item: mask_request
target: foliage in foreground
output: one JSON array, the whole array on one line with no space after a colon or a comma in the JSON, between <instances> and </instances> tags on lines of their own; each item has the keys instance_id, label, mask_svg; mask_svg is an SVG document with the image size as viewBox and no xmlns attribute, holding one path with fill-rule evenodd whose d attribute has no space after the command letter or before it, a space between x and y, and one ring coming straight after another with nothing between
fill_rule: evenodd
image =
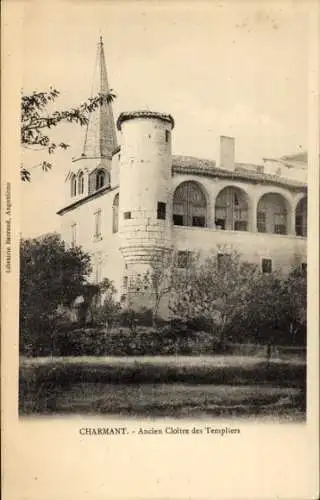
<instances>
[{"instance_id":1,"label":"foliage in foreground","mask_svg":"<svg viewBox=\"0 0 320 500\"><path fill-rule=\"evenodd\" d=\"M100 93L77 106L69 109L50 111L50 107L56 100L60 94L58 90L52 87L47 91L41 92L35 91L29 95L22 95L21 100L21 144L23 149L30 149L34 151L44 151L51 156L58 149L65 150L70 146L63 141L58 143L52 141L49 134L52 129L63 123L73 123L82 126L87 125L91 113L97 109L97 108L113 101L116 95L111 90L107 93ZM23 165L21 165L20 173L22 181L30 181L31 177L30 169L28 169ZM43 159L40 165L44 171L51 169L52 163Z\"/></svg>"},{"instance_id":2,"label":"foliage in foreground","mask_svg":"<svg viewBox=\"0 0 320 500\"><path fill-rule=\"evenodd\" d=\"M87 278L91 270L90 256L77 247L66 248L59 235L55 234L49 234L33 239L21 240L20 247L20 351L25 352L38 350L39 355L44 346L52 344L57 326L65 315L64 306L69 308L75 298L84 292Z\"/></svg>"},{"instance_id":3,"label":"foliage in foreground","mask_svg":"<svg viewBox=\"0 0 320 500\"><path fill-rule=\"evenodd\" d=\"M222 260L218 253L214 253L201 260L198 256L192 259L188 266L175 281L175 286L170 297L170 307L173 318L190 324L195 323L202 324L202 328L211 333L214 340L218 337L220 346L223 350L227 340L237 342L248 342L280 344L287 343L304 345L306 340L306 315L307 285L305 272L297 268L293 269L288 276L275 272L268 274L263 274L257 266L244 261L236 251L223 254Z\"/></svg>"},{"instance_id":4,"label":"foliage in foreground","mask_svg":"<svg viewBox=\"0 0 320 500\"><path fill-rule=\"evenodd\" d=\"M115 289L111 281L107 279L98 284L93 284L87 281L92 270L90 256L79 247L67 247L58 234L53 233L32 239L22 239L20 245L20 352L27 355L51 355L55 352L62 352L66 349L65 345L75 345L71 341L65 338L65 332L74 330L74 322L76 318L76 327L84 327L87 322L104 325L111 316L118 314L119 306L114 299ZM89 343L80 334L85 346ZM96 345L95 340L91 338L92 346Z\"/></svg>"},{"instance_id":5,"label":"foliage in foreground","mask_svg":"<svg viewBox=\"0 0 320 500\"><path fill-rule=\"evenodd\" d=\"M106 279L100 284L90 284L87 279L91 269L89 256L79 248L66 248L58 235L47 235L41 238L21 241L21 304L20 327L20 353L31 356L66 355L113 355L118 356L166 354L212 354L229 351L231 343L269 344L270 348L279 345L306 345L306 274L297 268L287 276L278 273L262 274L256 266L243 261L237 253L229 253L228 258L221 261L217 254L208 255L203 261L196 255L185 269L177 268L173 258L166 267L158 264L146 277L142 277L154 298L149 309L122 309L115 299L116 291L111 281ZM168 294L171 316L167 322L158 318L159 300ZM65 312L71 306L76 310L77 321Z\"/></svg>"}]
</instances>

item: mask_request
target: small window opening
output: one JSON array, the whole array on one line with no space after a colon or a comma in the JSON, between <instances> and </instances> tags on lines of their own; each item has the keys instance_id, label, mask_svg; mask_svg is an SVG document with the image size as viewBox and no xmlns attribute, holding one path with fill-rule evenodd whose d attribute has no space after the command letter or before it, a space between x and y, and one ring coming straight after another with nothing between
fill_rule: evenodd
<instances>
[{"instance_id":1,"label":"small window opening","mask_svg":"<svg viewBox=\"0 0 320 500\"><path fill-rule=\"evenodd\" d=\"M266 258L262 259L262 272L265 274L270 274L272 271L272 260L270 259L264 259Z\"/></svg>"},{"instance_id":2,"label":"small window opening","mask_svg":"<svg viewBox=\"0 0 320 500\"><path fill-rule=\"evenodd\" d=\"M177 258L177 267L180 268L187 268L191 261L192 253L193 252L187 251L178 251Z\"/></svg>"},{"instance_id":3,"label":"small window opening","mask_svg":"<svg viewBox=\"0 0 320 500\"><path fill-rule=\"evenodd\" d=\"M124 212L124 219L126 220L131 219L131 211L126 211L128 212Z\"/></svg>"},{"instance_id":4,"label":"small window opening","mask_svg":"<svg viewBox=\"0 0 320 500\"><path fill-rule=\"evenodd\" d=\"M82 172L79 174L78 185L78 192L79 194L83 194L84 192L84 176Z\"/></svg>"},{"instance_id":5,"label":"small window opening","mask_svg":"<svg viewBox=\"0 0 320 500\"><path fill-rule=\"evenodd\" d=\"M105 185L106 175L104 171L102 170L101 170L97 172L96 179L96 190L97 190L101 188Z\"/></svg>"},{"instance_id":6,"label":"small window opening","mask_svg":"<svg viewBox=\"0 0 320 500\"><path fill-rule=\"evenodd\" d=\"M77 227L76 223L75 223L71 225L71 245L74 247L76 245L77 239Z\"/></svg>"},{"instance_id":7,"label":"small window opening","mask_svg":"<svg viewBox=\"0 0 320 500\"><path fill-rule=\"evenodd\" d=\"M173 221L174 225L181 226L183 226L183 215L174 214L173 217Z\"/></svg>"},{"instance_id":8,"label":"small window opening","mask_svg":"<svg viewBox=\"0 0 320 500\"><path fill-rule=\"evenodd\" d=\"M101 221L102 223L101 214L101 210L98 210L98 211L94 213L94 237L96 238L100 238L102 233L101 228Z\"/></svg>"},{"instance_id":9,"label":"small window opening","mask_svg":"<svg viewBox=\"0 0 320 500\"><path fill-rule=\"evenodd\" d=\"M77 180L75 176L73 176L71 180L71 196L76 196L77 192Z\"/></svg>"},{"instance_id":10,"label":"small window opening","mask_svg":"<svg viewBox=\"0 0 320 500\"><path fill-rule=\"evenodd\" d=\"M165 138L166 142L169 142L170 136L170 132L171 131L167 130L165 132Z\"/></svg>"},{"instance_id":11,"label":"small window opening","mask_svg":"<svg viewBox=\"0 0 320 500\"><path fill-rule=\"evenodd\" d=\"M166 203L160 202L158 202L157 209L157 219L160 219L165 220L166 218Z\"/></svg>"}]
</instances>

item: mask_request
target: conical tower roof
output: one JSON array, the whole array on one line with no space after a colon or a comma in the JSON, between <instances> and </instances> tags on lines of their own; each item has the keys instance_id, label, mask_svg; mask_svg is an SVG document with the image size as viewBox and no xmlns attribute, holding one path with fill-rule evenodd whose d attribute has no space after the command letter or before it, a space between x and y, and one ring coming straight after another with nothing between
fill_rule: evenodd
<instances>
[{"instance_id":1,"label":"conical tower roof","mask_svg":"<svg viewBox=\"0 0 320 500\"><path fill-rule=\"evenodd\" d=\"M86 130L82 156L89 158L110 158L117 147L117 143L116 130L112 107L112 104L105 102L90 114L89 121ZM100 37L98 45L97 56L93 85L91 94L94 96L98 94L105 94L110 91L105 60L104 49L102 37Z\"/></svg>"}]
</instances>

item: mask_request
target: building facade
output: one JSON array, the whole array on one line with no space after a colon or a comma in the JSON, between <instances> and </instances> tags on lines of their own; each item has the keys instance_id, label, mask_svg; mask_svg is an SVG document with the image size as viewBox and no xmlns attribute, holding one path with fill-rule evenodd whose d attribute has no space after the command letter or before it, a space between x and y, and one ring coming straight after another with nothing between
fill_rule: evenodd
<instances>
[{"instance_id":1,"label":"building facade","mask_svg":"<svg viewBox=\"0 0 320 500\"><path fill-rule=\"evenodd\" d=\"M183 266L187 252L212 252L221 247L239 252L245 260L258 264L263 272L280 269L287 272L293 265L306 266L307 258L307 161L303 154L274 159L266 158L260 166L235 162L235 138L220 137L219 157L216 161L172 154L172 135L174 131L174 120L172 115L149 111L122 112L118 118L117 125L120 142L118 146L115 124L111 104L105 104L91 115L81 156L74 159L65 181L66 204L58 213L62 218L62 236L68 244L80 245L92 255L93 267L92 279L99 283L105 276L113 281L123 302L134 277L144 274L156 254L177 251L179 265ZM109 91L102 40L99 44L99 92Z\"/></svg>"}]
</instances>

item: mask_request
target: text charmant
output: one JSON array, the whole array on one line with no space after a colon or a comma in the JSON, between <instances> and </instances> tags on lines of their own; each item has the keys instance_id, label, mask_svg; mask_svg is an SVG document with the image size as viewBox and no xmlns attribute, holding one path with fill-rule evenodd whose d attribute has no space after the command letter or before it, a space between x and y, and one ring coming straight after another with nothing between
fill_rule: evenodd
<instances>
[{"instance_id":1,"label":"text charmant","mask_svg":"<svg viewBox=\"0 0 320 500\"><path fill-rule=\"evenodd\" d=\"M195 427L189 427L191 428L176 426L168 426L161 428L154 428L156 427L134 429L129 431L126 427L83 427L78 430L81 436L102 436L125 435L131 434L144 435L216 435L225 436L229 435L240 434L240 429L231 427L215 427L211 426Z\"/></svg>"},{"instance_id":2,"label":"text charmant","mask_svg":"<svg viewBox=\"0 0 320 500\"><path fill-rule=\"evenodd\" d=\"M83 427L79 429L79 433L84 436L109 435L123 435L128 434L128 431L126 427Z\"/></svg>"}]
</instances>

